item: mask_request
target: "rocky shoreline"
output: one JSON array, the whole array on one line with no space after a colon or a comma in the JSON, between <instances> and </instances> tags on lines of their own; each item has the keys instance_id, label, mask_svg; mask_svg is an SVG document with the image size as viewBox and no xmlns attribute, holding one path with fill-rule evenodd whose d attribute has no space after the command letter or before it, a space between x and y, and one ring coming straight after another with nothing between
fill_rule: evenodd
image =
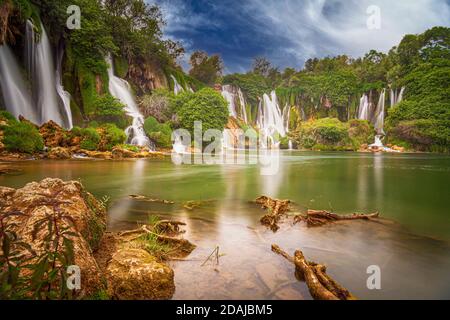
<instances>
[{"instance_id":1,"label":"rocky shoreline","mask_svg":"<svg viewBox=\"0 0 450 320\"><path fill-rule=\"evenodd\" d=\"M72 298L81 299L92 299L149 300L170 299L175 291L174 272L167 263L171 256L155 256L152 251L147 249L147 241L156 241L171 246L171 241L187 243L189 248L174 246L172 255L181 250L186 256L196 247L180 237L182 232L168 235L165 230L175 228L161 228L172 226L170 221L159 222L158 226L143 226L143 229L156 236L147 239L147 232L133 231L118 234L106 233L107 204L98 200L84 188L80 182L46 178L40 182L32 182L19 189L0 187L0 212L3 229L16 236L7 253L0 247L0 256L5 257L13 253L21 257L18 266L24 261L33 267L24 267L20 269L20 278L24 280L25 289L20 287L26 297L34 296L36 288L32 286L33 281L51 281L47 279L52 272L63 275L66 269L72 264L80 268L81 282L80 289L71 291ZM39 275L40 279L36 280L36 271L44 256L53 253L66 256L67 242L71 244L73 259L71 263L64 264L59 260L51 266L47 265L48 270ZM58 289L58 281L50 282L49 288ZM47 220L51 222L51 227L40 228ZM55 236L58 230L66 235L60 238ZM28 245L24 246L13 244L19 240Z\"/></svg>"}]
</instances>

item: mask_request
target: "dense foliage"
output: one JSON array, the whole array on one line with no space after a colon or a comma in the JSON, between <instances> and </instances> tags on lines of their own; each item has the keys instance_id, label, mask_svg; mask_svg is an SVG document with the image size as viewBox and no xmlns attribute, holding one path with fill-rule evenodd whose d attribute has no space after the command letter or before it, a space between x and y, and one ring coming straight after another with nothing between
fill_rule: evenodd
<instances>
[{"instance_id":1,"label":"dense foliage","mask_svg":"<svg viewBox=\"0 0 450 320\"><path fill-rule=\"evenodd\" d=\"M215 84L218 77L221 76L223 69L223 63L219 55L214 55L210 57L204 52L200 51L196 51L191 55L190 59L191 69L189 73L190 76L212 87Z\"/></svg>"},{"instance_id":2,"label":"dense foliage","mask_svg":"<svg viewBox=\"0 0 450 320\"><path fill-rule=\"evenodd\" d=\"M166 122L170 120L172 116L171 108L170 103L170 99L173 99L173 94L168 91L163 89L158 89L160 90L156 90L151 94L147 94L140 98L139 105L140 109L143 114L145 118L150 117L150 116L156 118L160 122Z\"/></svg>"},{"instance_id":3,"label":"dense foliage","mask_svg":"<svg viewBox=\"0 0 450 320\"><path fill-rule=\"evenodd\" d=\"M18 121L7 112L2 112L0 115L0 120L2 124L0 124L0 131L3 131L3 137L2 142L7 150L13 152L20 152L32 154L33 153L42 151L44 147L44 142L39 132L31 123Z\"/></svg>"},{"instance_id":4,"label":"dense foliage","mask_svg":"<svg viewBox=\"0 0 450 320\"><path fill-rule=\"evenodd\" d=\"M367 121L353 120L347 123L344 123L334 118L324 118L314 121L309 121L301 124L301 126L290 136L297 142L298 146L302 149L321 151L349 151L358 150L362 144L366 144L373 141L373 130Z\"/></svg>"},{"instance_id":5,"label":"dense foliage","mask_svg":"<svg viewBox=\"0 0 450 320\"><path fill-rule=\"evenodd\" d=\"M188 93L182 94L176 97L174 103L174 109L179 118L181 127L189 131L193 134L194 132L194 122L199 121L202 123L202 130L204 132L210 129L223 130L228 121L228 112L227 103L221 94L210 88L205 88L196 93Z\"/></svg>"},{"instance_id":6,"label":"dense foliage","mask_svg":"<svg viewBox=\"0 0 450 320\"><path fill-rule=\"evenodd\" d=\"M123 129L127 126L129 122L125 115L124 108L125 106L118 100L108 94L97 98L93 104L93 111L90 116L91 120L102 123L114 123L119 127Z\"/></svg>"},{"instance_id":7,"label":"dense foliage","mask_svg":"<svg viewBox=\"0 0 450 320\"><path fill-rule=\"evenodd\" d=\"M171 126L167 123L162 123L158 122L158 120L153 117L149 117L145 120L144 127L145 131L148 136L155 142L157 146L164 148L171 148L172 144L172 131Z\"/></svg>"}]
</instances>

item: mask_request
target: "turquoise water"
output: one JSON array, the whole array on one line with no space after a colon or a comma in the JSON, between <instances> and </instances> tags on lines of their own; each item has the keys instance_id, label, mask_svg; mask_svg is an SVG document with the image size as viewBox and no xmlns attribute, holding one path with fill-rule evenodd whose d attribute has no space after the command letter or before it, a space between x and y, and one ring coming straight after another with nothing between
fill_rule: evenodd
<instances>
[{"instance_id":1,"label":"turquoise water","mask_svg":"<svg viewBox=\"0 0 450 320\"><path fill-rule=\"evenodd\" d=\"M270 245L274 242L290 253L297 249L303 250L307 259L326 264L331 275L361 299L450 298L450 220L448 184L450 180L450 157L438 155L382 155L343 153L319 153L285 152L281 158L278 174L271 176L262 176L258 165L175 165L169 160L105 161L59 161L25 162L14 165L22 170L22 174L0 176L0 185L15 187L47 177L58 177L66 180L79 178L89 191L100 197L107 196L111 198L108 222L110 230L126 229L134 226L137 221L145 221L150 213L188 222L186 237L199 246L186 261L172 262L176 276L176 299L310 299L307 288L295 279L292 265L270 251ZM282 225L281 230L275 234L260 225L259 219L265 212L250 202L261 195L293 200L295 210L314 209L327 209L338 213L379 212L383 218L382 223L360 221L340 223L312 229L300 224L294 226L288 221ZM367 290L367 266L379 265L382 272L382 290ZM174 206L129 200L130 193L175 201ZM200 266L218 244L221 254L219 266ZM183 203L190 200L205 201L202 206L191 211L184 208Z\"/></svg>"}]
</instances>

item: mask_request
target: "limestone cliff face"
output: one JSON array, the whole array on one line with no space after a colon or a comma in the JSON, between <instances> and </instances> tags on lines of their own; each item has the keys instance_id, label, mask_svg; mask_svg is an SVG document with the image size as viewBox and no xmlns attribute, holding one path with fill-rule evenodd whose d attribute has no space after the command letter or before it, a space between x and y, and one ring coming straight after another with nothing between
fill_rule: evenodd
<instances>
[{"instance_id":1,"label":"limestone cliff face","mask_svg":"<svg viewBox=\"0 0 450 320\"><path fill-rule=\"evenodd\" d=\"M130 64L128 70L127 77L132 83L136 85L141 94L145 92L149 92L156 89L165 88L169 87L168 81L164 73L161 68L155 65L148 63L141 63L135 62Z\"/></svg>"},{"instance_id":2,"label":"limestone cliff face","mask_svg":"<svg viewBox=\"0 0 450 320\"><path fill-rule=\"evenodd\" d=\"M13 8L12 4L8 0L0 4L0 45L4 44L6 40L8 34L9 26L9 20L11 13L12 15Z\"/></svg>"}]
</instances>

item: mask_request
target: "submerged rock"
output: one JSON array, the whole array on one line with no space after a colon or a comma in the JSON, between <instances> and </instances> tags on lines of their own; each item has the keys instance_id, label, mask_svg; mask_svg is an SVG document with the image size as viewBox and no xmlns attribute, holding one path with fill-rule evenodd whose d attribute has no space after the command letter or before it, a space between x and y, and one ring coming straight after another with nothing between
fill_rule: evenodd
<instances>
[{"instance_id":1,"label":"submerged rock","mask_svg":"<svg viewBox=\"0 0 450 320\"><path fill-rule=\"evenodd\" d=\"M138 249L121 249L112 255L112 259L107 268L106 274L108 285L108 293L111 298L122 300L159 300L170 299L175 292L174 273L172 269L166 265L157 261L157 259L144 250Z\"/></svg>"}]
</instances>

